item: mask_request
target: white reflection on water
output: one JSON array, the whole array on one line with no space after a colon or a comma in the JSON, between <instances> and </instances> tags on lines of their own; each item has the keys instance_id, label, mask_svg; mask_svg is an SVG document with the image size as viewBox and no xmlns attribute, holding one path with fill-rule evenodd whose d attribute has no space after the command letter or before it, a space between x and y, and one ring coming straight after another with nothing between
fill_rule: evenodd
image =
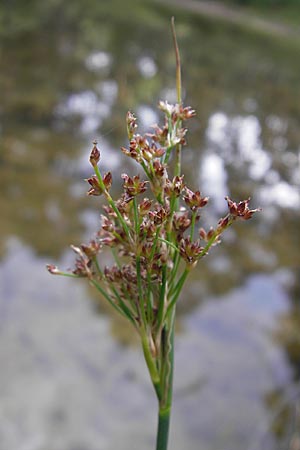
<instances>
[{"instance_id":1,"label":"white reflection on water","mask_svg":"<svg viewBox=\"0 0 300 450\"><path fill-rule=\"evenodd\" d=\"M165 100L172 104L177 102L177 93L176 88L172 87L167 87L163 89L162 89L160 93L159 98L165 101Z\"/></svg>"},{"instance_id":2,"label":"white reflection on water","mask_svg":"<svg viewBox=\"0 0 300 450\"><path fill-rule=\"evenodd\" d=\"M203 192L210 197L213 202L215 207L218 211L220 210L224 210L225 205L224 198L227 194L229 190L227 183L227 172L225 168L223 159L219 155L211 153L212 154L206 154L203 158L201 168L200 167L201 184L203 187Z\"/></svg>"},{"instance_id":3,"label":"white reflection on water","mask_svg":"<svg viewBox=\"0 0 300 450\"><path fill-rule=\"evenodd\" d=\"M137 61L137 65L140 72L143 77L148 78L152 78L157 72L157 67L154 61L151 57L147 56L143 56Z\"/></svg>"},{"instance_id":4,"label":"white reflection on water","mask_svg":"<svg viewBox=\"0 0 300 450\"><path fill-rule=\"evenodd\" d=\"M285 133L287 130L287 122L279 117L275 115L271 114L273 115L269 115L266 120L266 123L269 129L270 129L274 132L281 134Z\"/></svg>"},{"instance_id":5,"label":"white reflection on water","mask_svg":"<svg viewBox=\"0 0 300 450\"><path fill-rule=\"evenodd\" d=\"M158 115L153 108L148 107L150 106L144 105L142 105L137 108L138 125L139 123L140 128L140 132L147 132L152 131L150 126L152 126L158 122Z\"/></svg>"},{"instance_id":6,"label":"white reflection on water","mask_svg":"<svg viewBox=\"0 0 300 450\"><path fill-rule=\"evenodd\" d=\"M137 444L136 448L151 450L154 446L156 405L140 349L119 346L109 332L109 318L103 314L96 315L87 300L89 293L83 283L49 275L45 269L45 262L17 240L10 240L7 249L7 255L0 265L0 438L3 449L18 450L25 448L54 448L58 450L94 450L116 448L131 450L133 441ZM286 386L290 375L283 355L272 341L270 332L276 324L276 316L286 310L288 302L285 290L293 281L290 272L281 271L272 275L255 275L248 279L243 286L214 302L208 302L193 311L189 317L183 320L183 331L177 336L175 381L174 392L175 399L172 420L171 448L175 450L198 450L200 444L207 450L231 449L239 450L248 446L259 435L262 427L268 429L269 416L263 403L264 395L279 386ZM69 260L65 258L59 265L68 268Z\"/></svg>"},{"instance_id":7,"label":"white reflection on water","mask_svg":"<svg viewBox=\"0 0 300 450\"><path fill-rule=\"evenodd\" d=\"M104 119L110 116L112 106L117 96L118 90L117 83L112 80L105 80L97 85L95 91L87 90L72 94L58 105L55 112L59 118L68 118L73 116L77 116L81 117L80 131L84 134L88 134L97 130L101 126Z\"/></svg>"},{"instance_id":8,"label":"white reflection on water","mask_svg":"<svg viewBox=\"0 0 300 450\"><path fill-rule=\"evenodd\" d=\"M249 177L256 180L263 178L271 166L271 156L262 148L262 144L260 139L261 127L258 120L255 116L251 115L245 117L239 116L231 118L223 113L219 112L214 114L210 117L207 132L207 137L209 146L214 148L224 156L225 160L235 165L247 164ZM237 150L237 155L233 155L234 150Z\"/></svg>"},{"instance_id":9,"label":"white reflection on water","mask_svg":"<svg viewBox=\"0 0 300 450\"><path fill-rule=\"evenodd\" d=\"M261 140L261 127L258 119L254 115L229 117L222 112L217 112L210 117L206 134L208 147L211 153L208 158L204 158L202 170L204 178L210 180L212 186L207 186L208 192L215 191L221 193L225 185L223 181L227 179L225 162L238 168L246 168L249 178L260 182L257 188L257 193L262 205L273 205L285 208L299 209L300 203L300 193L299 189L300 175L300 168L299 159L294 152L282 152L281 162L290 169L290 183L282 179L280 173L272 169L272 154L264 149ZM270 116L267 122L270 129L277 133L285 133L287 124L278 117ZM277 135L276 139L283 139L279 150L284 150L285 137Z\"/></svg>"},{"instance_id":10,"label":"white reflection on water","mask_svg":"<svg viewBox=\"0 0 300 450\"><path fill-rule=\"evenodd\" d=\"M89 133L97 129L101 124L104 118L109 117L110 109L106 102L100 100L97 94L93 91L82 91L82 92L70 95L69 97L56 108L56 115L67 118L71 116L81 116L82 120L80 127L81 133Z\"/></svg>"},{"instance_id":11,"label":"white reflection on water","mask_svg":"<svg viewBox=\"0 0 300 450\"><path fill-rule=\"evenodd\" d=\"M209 147L218 148L221 144L223 151L228 149L230 142L230 136L228 132L228 125L229 119L224 113L220 112L216 112L209 118L208 127L207 125L206 135L208 142Z\"/></svg>"},{"instance_id":12,"label":"white reflection on water","mask_svg":"<svg viewBox=\"0 0 300 450\"><path fill-rule=\"evenodd\" d=\"M299 187L293 186L284 181L281 181L271 186L262 186L259 190L259 196L263 204L267 205L270 204L275 204L283 208L287 208L298 209L300 206L300 196Z\"/></svg>"},{"instance_id":13,"label":"white reflection on water","mask_svg":"<svg viewBox=\"0 0 300 450\"><path fill-rule=\"evenodd\" d=\"M242 287L235 289L228 295L222 297L222 301L208 302L195 310L185 321L187 330L177 342L176 372L175 385L179 391L185 392L187 396L183 398L180 411L182 420L187 420L186 431L191 441L200 444L204 449L246 449L256 437L258 441L257 449L262 449L261 430L270 430L269 420L263 400L265 394L278 386L283 386L290 380L290 373L284 362L284 356L274 345L270 337L272 330L276 324L277 315L285 311L288 306L288 300L279 278L276 273L270 276L258 275L250 277ZM210 427L214 423L214 430ZM274 442L273 449L277 448ZM198 409L198 414L193 413ZM271 435L266 433L271 440Z\"/></svg>"},{"instance_id":14,"label":"white reflection on water","mask_svg":"<svg viewBox=\"0 0 300 450\"><path fill-rule=\"evenodd\" d=\"M112 55L106 52L102 51L98 51L90 54L86 59L86 65L89 70L99 72L109 68L112 62Z\"/></svg>"},{"instance_id":15,"label":"white reflection on water","mask_svg":"<svg viewBox=\"0 0 300 450\"><path fill-rule=\"evenodd\" d=\"M262 144L260 139L261 129L258 119L255 116L251 115L246 117L236 117L232 119L232 125L233 131L236 136L236 140L241 159L248 163L248 173L251 178L257 180L261 179L268 171L271 165L271 156L262 148Z\"/></svg>"}]
</instances>

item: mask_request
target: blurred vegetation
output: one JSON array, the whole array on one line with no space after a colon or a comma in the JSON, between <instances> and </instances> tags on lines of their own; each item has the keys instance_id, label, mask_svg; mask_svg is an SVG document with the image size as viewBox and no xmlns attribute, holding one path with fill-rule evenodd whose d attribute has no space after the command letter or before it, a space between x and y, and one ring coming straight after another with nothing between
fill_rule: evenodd
<instances>
[{"instance_id":1,"label":"blurred vegetation","mask_svg":"<svg viewBox=\"0 0 300 450\"><path fill-rule=\"evenodd\" d=\"M270 20L274 20L278 23L285 23L286 25L299 26L300 10L300 5L299 0L220 0L221 2L226 4L240 7L252 14L262 16L263 19Z\"/></svg>"},{"instance_id":2,"label":"blurred vegetation","mask_svg":"<svg viewBox=\"0 0 300 450\"><path fill-rule=\"evenodd\" d=\"M257 6L267 5L268 6L274 6L278 5L287 7L286 6L299 4L298 0L230 0L233 2L243 5L249 5L251 4Z\"/></svg>"}]
</instances>

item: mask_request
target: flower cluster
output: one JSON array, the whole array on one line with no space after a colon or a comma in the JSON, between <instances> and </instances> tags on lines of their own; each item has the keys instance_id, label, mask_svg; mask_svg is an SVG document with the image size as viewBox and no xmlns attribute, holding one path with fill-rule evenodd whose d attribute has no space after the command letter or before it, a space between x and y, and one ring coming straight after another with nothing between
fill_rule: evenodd
<instances>
[{"instance_id":1,"label":"flower cluster","mask_svg":"<svg viewBox=\"0 0 300 450\"><path fill-rule=\"evenodd\" d=\"M102 196L104 202L100 228L90 243L71 247L76 254L75 266L72 272L61 272L55 265L48 265L49 273L73 277L85 277L89 282L113 308L130 321L140 337L144 355L159 406L157 444L156 449L167 450L169 420L172 402L173 350L176 304L189 273L209 251L211 247L219 243L221 234L238 219L249 220L258 209L249 209L249 199L236 203L227 196L228 213L207 231L198 225L202 211L208 203L208 197L186 185L181 169L181 153L186 141L187 129L184 123L195 116L195 112L191 107L183 105L181 99L181 74L180 57L175 31L174 18L172 18L172 31L176 60L176 81L177 103L160 102L159 107L164 115L163 126L154 125L151 133L139 134L137 119L133 113L127 112L126 125L129 145L121 148L124 155L134 160L144 175L122 175L123 187L120 197L115 200L111 195L112 176L110 172L101 174L101 155L95 141L89 159L94 172L86 181L89 185L88 196ZM110 251L114 262L109 267L105 263L105 250Z\"/></svg>"},{"instance_id":2,"label":"flower cluster","mask_svg":"<svg viewBox=\"0 0 300 450\"><path fill-rule=\"evenodd\" d=\"M143 135L138 134L137 118L129 112L126 119L129 147L121 149L124 154L133 159L141 166L145 179L138 175L122 174L123 189L119 199L114 200L110 194L112 179L111 173L101 174L100 152L95 141L90 156L90 163L95 172L86 180L90 187L87 193L94 196L104 196L106 200L101 217L101 226L94 239L88 244L72 248L76 254L75 268L69 276L86 277L121 314L128 318L141 334L147 330L147 339L153 355L159 355L163 328L175 305L187 276L201 258L208 254L210 248L220 242L220 235L237 219L249 220L258 209L249 209L249 199L236 203L227 196L228 214L219 220L215 228L211 228L206 232L202 226L198 231L196 225L200 218L200 212L208 203L209 199L198 190L194 191L187 186L176 162L174 173L170 176L169 160L173 149L178 153L186 142L185 138L187 130L182 123L195 115L195 111L180 104L171 105L162 101L159 106L165 114L164 127L154 126L154 132ZM100 253L106 248L111 249L115 262L111 267L106 266ZM48 270L54 274L62 274L54 265L49 265Z\"/></svg>"}]
</instances>

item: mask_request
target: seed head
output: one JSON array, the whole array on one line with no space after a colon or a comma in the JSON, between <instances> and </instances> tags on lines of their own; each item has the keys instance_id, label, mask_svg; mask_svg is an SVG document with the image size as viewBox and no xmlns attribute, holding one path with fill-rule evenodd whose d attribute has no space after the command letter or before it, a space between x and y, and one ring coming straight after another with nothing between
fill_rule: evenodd
<instances>
[{"instance_id":1,"label":"seed head","mask_svg":"<svg viewBox=\"0 0 300 450\"><path fill-rule=\"evenodd\" d=\"M52 264L47 264L46 267L49 272L49 273L53 274L57 274L56 275L61 273L58 268L58 267Z\"/></svg>"},{"instance_id":2,"label":"seed head","mask_svg":"<svg viewBox=\"0 0 300 450\"><path fill-rule=\"evenodd\" d=\"M199 257L204 249L200 244L199 240L192 242L189 236L180 241L179 248L180 254L187 263L190 266L194 267L195 264L199 258Z\"/></svg>"},{"instance_id":3,"label":"seed head","mask_svg":"<svg viewBox=\"0 0 300 450\"><path fill-rule=\"evenodd\" d=\"M122 177L124 181L123 187L125 192L129 197L133 197L137 195L146 191L146 181L140 181L140 176L138 175L131 177L126 174L122 174Z\"/></svg>"},{"instance_id":4,"label":"seed head","mask_svg":"<svg viewBox=\"0 0 300 450\"><path fill-rule=\"evenodd\" d=\"M152 201L147 198L144 198L142 202L140 203L138 207L139 213L142 217L143 216L148 213L152 205Z\"/></svg>"},{"instance_id":5,"label":"seed head","mask_svg":"<svg viewBox=\"0 0 300 450\"><path fill-rule=\"evenodd\" d=\"M98 148L97 147L97 141L94 141L93 144L94 145L92 149L90 154L90 158L89 160L92 166L95 168L100 160L100 152Z\"/></svg>"},{"instance_id":6,"label":"seed head","mask_svg":"<svg viewBox=\"0 0 300 450\"><path fill-rule=\"evenodd\" d=\"M132 113L129 111L128 111L126 116L127 132L129 141L130 140L133 138L135 130L136 130L137 126L137 120L133 113Z\"/></svg>"},{"instance_id":7,"label":"seed head","mask_svg":"<svg viewBox=\"0 0 300 450\"><path fill-rule=\"evenodd\" d=\"M197 211L198 208L201 208L205 206L208 202L208 197L202 197L200 191L198 191L194 192L186 187L185 188L186 195L184 196L184 200L185 202L190 208L193 212Z\"/></svg>"},{"instance_id":8,"label":"seed head","mask_svg":"<svg viewBox=\"0 0 300 450\"><path fill-rule=\"evenodd\" d=\"M101 243L94 240L92 240L88 245L84 244L81 244L80 247L84 254L90 259L94 257L98 254L101 249Z\"/></svg>"},{"instance_id":9,"label":"seed head","mask_svg":"<svg viewBox=\"0 0 300 450\"><path fill-rule=\"evenodd\" d=\"M175 231L178 238L182 238L183 233L188 229L191 223L191 221L189 217L188 216L188 212L185 212L181 213L175 213L173 217L173 227Z\"/></svg>"},{"instance_id":10,"label":"seed head","mask_svg":"<svg viewBox=\"0 0 300 450\"><path fill-rule=\"evenodd\" d=\"M100 196L103 192L102 188L101 188L97 177L95 175L85 180L86 181L90 184L91 187L87 193L87 195L98 196Z\"/></svg>"},{"instance_id":11,"label":"seed head","mask_svg":"<svg viewBox=\"0 0 300 450\"><path fill-rule=\"evenodd\" d=\"M248 220L252 217L254 213L261 211L261 209L259 208L251 210L249 209L248 205L250 201L250 197L246 200L239 202L238 204L234 202L227 196L226 195L225 199L227 202L230 214L234 217L238 217L244 220Z\"/></svg>"}]
</instances>

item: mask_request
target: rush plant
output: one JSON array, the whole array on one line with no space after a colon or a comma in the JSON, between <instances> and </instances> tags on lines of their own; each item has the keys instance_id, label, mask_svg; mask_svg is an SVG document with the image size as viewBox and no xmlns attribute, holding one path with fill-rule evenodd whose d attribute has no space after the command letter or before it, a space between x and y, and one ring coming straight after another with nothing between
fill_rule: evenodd
<instances>
[{"instance_id":1,"label":"rush plant","mask_svg":"<svg viewBox=\"0 0 300 450\"><path fill-rule=\"evenodd\" d=\"M201 259L207 255L211 247L219 243L221 234L238 219L249 220L258 209L249 209L249 199L236 203L226 196L229 212L208 230L198 226L201 210L208 204L208 198L188 187L181 172L181 158L182 148L186 143L186 121L195 116L195 112L190 106L183 106L181 96L181 71L180 60L173 19L172 29L176 58L177 103L173 105L163 101L158 104L164 115L163 126L155 126L152 133L138 134L137 118L131 112L127 113L126 121L129 146L121 149L124 155L135 160L141 170L135 175L122 174L123 188L120 198L114 199L111 195L112 176L110 172L103 174L101 170L101 155L95 141L89 159L94 172L87 180L89 186L88 195L102 197L104 202L100 228L93 239L87 244L72 247L77 256L74 271L63 272L53 265L47 266L50 273L76 278L84 277L114 309L128 320L140 338L145 359L158 402L158 424L156 450L166 450L172 401L172 387L174 360L174 328L177 302L187 277ZM100 254L107 246L111 250L115 263L110 267L104 265Z\"/></svg>"}]
</instances>

